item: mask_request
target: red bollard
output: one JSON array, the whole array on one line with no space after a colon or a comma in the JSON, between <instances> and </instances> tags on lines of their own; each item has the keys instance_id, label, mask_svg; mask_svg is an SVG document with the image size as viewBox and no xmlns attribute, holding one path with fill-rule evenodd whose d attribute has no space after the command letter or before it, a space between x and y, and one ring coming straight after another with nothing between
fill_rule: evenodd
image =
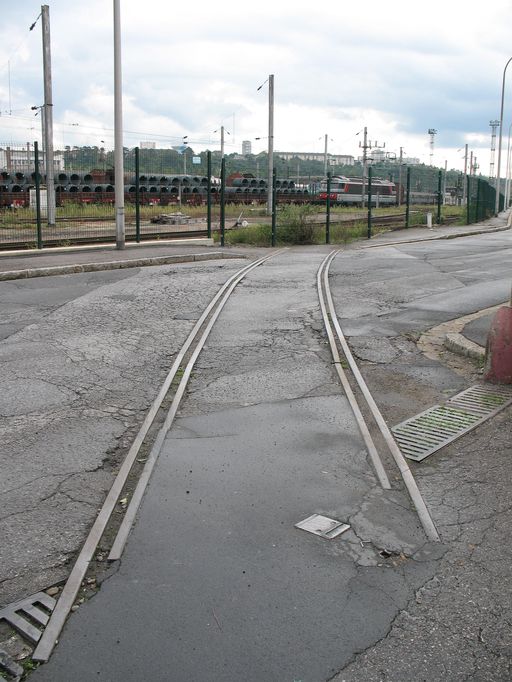
<instances>
[{"instance_id":1,"label":"red bollard","mask_svg":"<svg viewBox=\"0 0 512 682\"><path fill-rule=\"evenodd\" d=\"M512 306L504 306L498 310L492 322L487 341L484 379L493 383L512 384Z\"/></svg>"}]
</instances>

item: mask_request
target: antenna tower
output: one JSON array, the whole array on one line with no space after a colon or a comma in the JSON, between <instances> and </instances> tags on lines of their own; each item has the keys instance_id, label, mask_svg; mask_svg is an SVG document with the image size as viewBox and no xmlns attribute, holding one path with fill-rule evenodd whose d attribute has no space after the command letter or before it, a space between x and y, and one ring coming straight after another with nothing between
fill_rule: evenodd
<instances>
[{"instance_id":1,"label":"antenna tower","mask_svg":"<svg viewBox=\"0 0 512 682\"><path fill-rule=\"evenodd\" d=\"M494 169L495 163L496 138L496 131L500 125L500 120L491 120L489 123L492 131L491 138L491 143L490 166L490 173L489 175L490 179L495 178L495 173Z\"/></svg>"}]
</instances>

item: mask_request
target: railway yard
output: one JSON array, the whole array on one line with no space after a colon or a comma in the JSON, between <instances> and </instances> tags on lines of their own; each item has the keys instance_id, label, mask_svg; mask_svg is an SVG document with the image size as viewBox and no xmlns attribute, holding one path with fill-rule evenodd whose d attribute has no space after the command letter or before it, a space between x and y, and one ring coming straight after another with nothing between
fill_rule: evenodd
<instances>
[{"instance_id":1,"label":"railway yard","mask_svg":"<svg viewBox=\"0 0 512 682\"><path fill-rule=\"evenodd\" d=\"M512 664L508 465L512 435L510 405L420 462L404 457L392 435L393 427L483 381L479 366L436 345L425 353L421 340L434 327L503 303L509 298L511 238L506 216L477 227L393 232L341 248L325 245L270 249L146 246L148 267L114 269L115 251L0 257L0 296L5 312L0 331L2 445L0 459L2 496L0 610L25 600L26 632L6 617L0 621L0 648L13 665L0 671L9 682L23 675L42 682L105 680L335 682L508 680ZM101 271L8 279L8 271L69 264L104 261ZM149 266L149 257L174 251L185 262Z\"/></svg>"}]
</instances>

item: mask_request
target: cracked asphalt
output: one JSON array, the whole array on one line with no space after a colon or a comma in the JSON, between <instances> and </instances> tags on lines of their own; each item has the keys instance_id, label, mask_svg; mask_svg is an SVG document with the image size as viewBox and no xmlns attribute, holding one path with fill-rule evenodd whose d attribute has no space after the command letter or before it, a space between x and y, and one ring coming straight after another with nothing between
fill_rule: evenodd
<instances>
[{"instance_id":1,"label":"cracked asphalt","mask_svg":"<svg viewBox=\"0 0 512 682\"><path fill-rule=\"evenodd\" d=\"M168 436L122 560L102 583L99 593L72 615L50 662L31 675L38 680L190 680L280 682L510 680L512 663L509 461L512 431L509 409L420 464L411 464L443 542L427 543L395 468L384 456L393 490L380 490L332 366L318 308L315 276L328 247L308 247L284 252L251 273L236 290L221 315L196 366L186 399ZM0 586L6 601L26 584L44 588L66 573L68 561L101 501L117 464L180 345L216 288L241 265L239 261L70 276L69 299L60 286L50 307L31 306L24 288L0 289L15 307L0 347L6 388L0 411L20 471L14 472L9 512L0 523L22 547L23 522L43 540L23 549L23 561ZM364 249L356 247L338 255L331 267L331 284L340 322L387 423L395 424L479 381L478 369L468 361L451 362L449 352L426 358L415 341L432 326L505 300L509 292L510 235L503 233L451 241ZM350 523L351 529L332 542L295 529L293 525L314 512ZM0 546L0 562L17 560L14 550ZM33 427L33 451L26 453L26 436ZM12 397L23 393L19 409ZM7 471L7 456L0 464Z\"/></svg>"},{"instance_id":2,"label":"cracked asphalt","mask_svg":"<svg viewBox=\"0 0 512 682\"><path fill-rule=\"evenodd\" d=\"M331 679L336 682L478 681L483 682L509 680L512 676L512 631L511 550L508 538L511 517L510 490L510 458L512 439L511 408L422 462L410 464L440 533L444 549L432 577L411 593L407 606L398 611L385 636L369 648L356 652L351 663ZM511 249L510 237L495 235L454 241L447 245L407 245L358 254L360 259L336 258L334 276L357 291L359 285L364 297L372 290L386 306L377 319L363 306L340 323L350 334L350 344L389 424L397 423L481 380L477 367L442 350L435 359L423 356L412 341L433 325L461 316L507 300L509 284L508 262ZM393 261L400 264L400 277L392 266Z\"/></svg>"},{"instance_id":3,"label":"cracked asphalt","mask_svg":"<svg viewBox=\"0 0 512 682\"><path fill-rule=\"evenodd\" d=\"M100 272L0 283L2 315L0 350L1 379L0 404L0 489L2 504L0 515L0 566L0 605L4 605L57 583L68 575L70 559L75 556L111 484L118 464L130 445L161 382L194 323L218 287L243 261L233 260L212 263Z\"/></svg>"}]
</instances>

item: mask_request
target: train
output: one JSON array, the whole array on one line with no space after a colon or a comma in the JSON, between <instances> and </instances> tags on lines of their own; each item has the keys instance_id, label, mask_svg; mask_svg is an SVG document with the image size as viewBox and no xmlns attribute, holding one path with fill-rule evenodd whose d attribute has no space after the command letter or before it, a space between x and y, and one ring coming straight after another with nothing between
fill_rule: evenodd
<instances>
[{"instance_id":1,"label":"train","mask_svg":"<svg viewBox=\"0 0 512 682\"><path fill-rule=\"evenodd\" d=\"M329 195L331 204L344 206L357 205L361 205L368 202L368 181L363 185L362 178L350 178L342 176L335 176L330 180ZM386 205L395 205L397 202L397 189L395 183L389 181L376 178L372 178L371 193L371 200L372 204L377 206ZM319 198L324 203L327 199L328 184L327 180L323 180L320 185Z\"/></svg>"},{"instance_id":2,"label":"train","mask_svg":"<svg viewBox=\"0 0 512 682\"><path fill-rule=\"evenodd\" d=\"M195 175L139 174L139 203L143 205L167 205L172 204L199 205L207 203L208 187L208 177ZM88 173L69 171L56 174L55 179L56 204L60 206L70 203L81 204L115 204L115 196L113 170L101 171L95 170ZM268 193L267 181L248 174L235 173L227 178L224 193L225 203L248 204L266 204ZM276 180L276 204L307 203L325 204L327 197L327 179L300 185L290 178L282 179ZM20 172L11 174L6 171L0 171L0 207L14 207L31 206L30 191L35 189L35 173L24 174ZM368 203L368 180L363 187L362 179L335 175L330 182L330 205L355 206ZM391 181L372 177L372 206L397 205L397 195L404 190ZM124 180L125 202L135 204L137 192L134 174L126 173ZM411 192L411 203L435 203L436 193L417 193ZM219 178L211 177L211 200L215 203L220 203L221 183ZM44 183L44 175L39 178Z\"/></svg>"}]
</instances>

